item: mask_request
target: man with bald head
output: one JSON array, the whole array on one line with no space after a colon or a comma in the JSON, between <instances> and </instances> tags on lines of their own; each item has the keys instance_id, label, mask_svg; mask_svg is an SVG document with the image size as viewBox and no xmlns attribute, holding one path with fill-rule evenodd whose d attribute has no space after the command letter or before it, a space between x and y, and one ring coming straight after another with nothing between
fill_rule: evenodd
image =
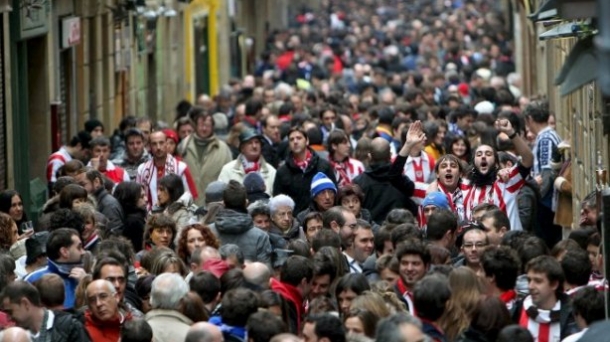
<instances>
[{"instance_id":1,"label":"man with bald head","mask_svg":"<svg viewBox=\"0 0 610 342\"><path fill-rule=\"evenodd\" d=\"M139 166L136 177L136 181L144 185L147 192L149 210L158 204L157 193L157 184L159 179L166 175L175 174L181 177L185 190L189 191L195 200L198 198L198 193L190 171L186 163L178 160L173 156L167 152L166 141L166 136L162 131L154 132L150 135L150 145L153 158Z\"/></svg>"},{"instance_id":2,"label":"man with bald head","mask_svg":"<svg viewBox=\"0 0 610 342\"><path fill-rule=\"evenodd\" d=\"M87 307L85 314L85 327L89 335L93 341L108 342L118 341L121 335L121 327L124 322L131 320L131 314L122 314L119 310L119 296L113 284L107 280L101 279L92 281L87 287L86 291Z\"/></svg>"},{"instance_id":3,"label":"man with bald head","mask_svg":"<svg viewBox=\"0 0 610 342\"><path fill-rule=\"evenodd\" d=\"M223 342L224 340L221 330L215 325L207 322L199 322L192 325L189 330L186 337L185 342Z\"/></svg>"},{"instance_id":4,"label":"man with bald head","mask_svg":"<svg viewBox=\"0 0 610 342\"><path fill-rule=\"evenodd\" d=\"M0 342L31 342L30 334L22 328L18 327L12 327L4 330L0 332Z\"/></svg>"},{"instance_id":5,"label":"man with bald head","mask_svg":"<svg viewBox=\"0 0 610 342\"><path fill-rule=\"evenodd\" d=\"M269 268L266 264L259 262L253 262L248 264L247 264L243 270L244 279L248 282L258 287L262 290L266 290L269 289L269 283L271 276L271 272Z\"/></svg>"},{"instance_id":6,"label":"man with bald head","mask_svg":"<svg viewBox=\"0 0 610 342\"><path fill-rule=\"evenodd\" d=\"M371 152L369 153L370 165L369 169L354 179L354 183L360 186L365 195L362 207L370 211L373 221L380 224L384 221L386 216L394 208L406 208L416 215L417 206L411 199L414 193L415 183L403 174L404 166L411 151L417 148L418 144L423 143L425 136L423 132L421 122L417 121L410 125L404 144L392 163L391 158L390 145L387 140L379 137L374 139L371 144Z\"/></svg>"}]
</instances>

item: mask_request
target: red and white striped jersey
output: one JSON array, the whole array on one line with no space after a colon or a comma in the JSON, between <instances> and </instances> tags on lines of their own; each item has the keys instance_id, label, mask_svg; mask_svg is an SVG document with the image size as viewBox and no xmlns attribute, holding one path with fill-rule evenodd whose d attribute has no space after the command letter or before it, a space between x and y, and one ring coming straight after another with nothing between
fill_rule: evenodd
<instances>
[{"instance_id":1,"label":"red and white striped jersey","mask_svg":"<svg viewBox=\"0 0 610 342\"><path fill-rule=\"evenodd\" d=\"M477 186L471 183L468 179L463 179L461 187L464 195L464 204L465 216L467 220L472 220L472 210L478 205L482 203L489 203L494 204L507 214L511 224L511 230L522 230L522 226L520 221L517 202L517 196L520 189L524 186L525 182L520 173L517 164L510 169L507 181L499 179L495 181L492 185L482 186Z\"/></svg>"},{"instance_id":2,"label":"red and white striped jersey","mask_svg":"<svg viewBox=\"0 0 610 342\"><path fill-rule=\"evenodd\" d=\"M404 174L408 176L411 180L415 182L430 183L436 180L435 167L435 162L434 158L430 156L426 151L422 151L420 157L408 157L404 167Z\"/></svg>"},{"instance_id":3,"label":"red and white striped jersey","mask_svg":"<svg viewBox=\"0 0 610 342\"><path fill-rule=\"evenodd\" d=\"M136 182L146 185L149 209L158 204L157 189L158 180L164 176L173 173L181 177L185 190L190 192L195 200L198 196L197 189L190 172L186 163L176 160L173 156L167 155L167 162L164 169L158 169L154 163L154 158L144 163L139 166L136 178Z\"/></svg>"},{"instance_id":4,"label":"red and white striped jersey","mask_svg":"<svg viewBox=\"0 0 610 342\"><path fill-rule=\"evenodd\" d=\"M108 159L105 171L101 172L103 174L111 180L116 184L126 181L130 181L129 174L122 168L116 165L109 160ZM91 167L92 165L90 161L87 165L87 167Z\"/></svg>"},{"instance_id":5,"label":"red and white striped jersey","mask_svg":"<svg viewBox=\"0 0 610 342\"><path fill-rule=\"evenodd\" d=\"M463 186L461 181L460 184L452 194L440 183L438 183L438 190L446 195L448 199L451 210L458 215L458 222L465 222L467 221L464 208L464 190L468 190L468 187Z\"/></svg>"},{"instance_id":6,"label":"red and white striped jersey","mask_svg":"<svg viewBox=\"0 0 610 342\"><path fill-rule=\"evenodd\" d=\"M62 146L59 150L51 154L48 159L46 172L47 180L50 184L56 182L57 178L56 174L59 168L64 165L69 161L73 159L64 146Z\"/></svg>"}]
</instances>

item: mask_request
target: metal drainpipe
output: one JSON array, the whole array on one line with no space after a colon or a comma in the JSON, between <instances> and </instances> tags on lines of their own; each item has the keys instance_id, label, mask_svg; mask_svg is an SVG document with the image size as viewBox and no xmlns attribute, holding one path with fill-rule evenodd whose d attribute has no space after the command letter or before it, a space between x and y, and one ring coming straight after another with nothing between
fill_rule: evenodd
<instances>
[{"instance_id":1,"label":"metal drainpipe","mask_svg":"<svg viewBox=\"0 0 610 342\"><path fill-rule=\"evenodd\" d=\"M597 0L598 8L598 17L599 33L595 38L595 44L597 48L597 54L599 62L598 66L599 70L598 83L601 90L605 97L610 97L610 20L606 20L610 17L610 1L606 0Z\"/></svg>"}]
</instances>

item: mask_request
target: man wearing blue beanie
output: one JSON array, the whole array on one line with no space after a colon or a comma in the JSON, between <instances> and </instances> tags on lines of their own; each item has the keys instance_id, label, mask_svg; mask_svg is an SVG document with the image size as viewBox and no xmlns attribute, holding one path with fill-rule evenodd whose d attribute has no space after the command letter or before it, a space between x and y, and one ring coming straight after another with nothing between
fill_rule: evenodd
<instances>
[{"instance_id":1,"label":"man wearing blue beanie","mask_svg":"<svg viewBox=\"0 0 610 342\"><path fill-rule=\"evenodd\" d=\"M423 213L426 220L428 219L433 212L439 209L444 209L451 210L449 204L447 197L444 193L436 191L438 192L432 192L426 195L426 196L422 203Z\"/></svg>"},{"instance_id":2,"label":"man wearing blue beanie","mask_svg":"<svg viewBox=\"0 0 610 342\"><path fill-rule=\"evenodd\" d=\"M331 208L335 205L335 200L337 189L335 183L322 172L318 172L313 178L311 184L311 197L312 201L309 207L298 214L297 218L301 224L306 215L311 212L316 211L322 213Z\"/></svg>"}]
</instances>

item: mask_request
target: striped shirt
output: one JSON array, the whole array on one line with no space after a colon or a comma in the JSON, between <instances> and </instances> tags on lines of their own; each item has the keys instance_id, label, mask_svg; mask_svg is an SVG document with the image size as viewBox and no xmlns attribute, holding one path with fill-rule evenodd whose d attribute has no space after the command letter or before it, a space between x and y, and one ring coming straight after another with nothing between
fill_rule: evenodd
<instances>
[{"instance_id":1,"label":"striped shirt","mask_svg":"<svg viewBox=\"0 0 610 342\"><path fill-rule=\"evenodd\" d=\"M507 215L511 224L511 230L522 230L517 202L517 196L520 189L524 186L525 182L519 170L519 163L511 168L506 182L500 179L496 180L492 185L477 186L466 179L463 179L461 186L464 196L463 204L466 220L472 220L472 212L475 207L482 203L490 203L498 206L500 210L504 211Z\"/></svg>"},{"instance_id":2,"label":"striped shirt","mask_svg":"<svg viewBox=\"0 0 610 342\"><path fill-rule=\"evenodd\" d=\"M73 159L71 155L68 152L64 145L59 150L50 155L47 162L47 167L46 172L47 180L50 184L56 182L57 178L56 174L59 168L64 165L69 161Z\"/></svg>"},{"instance_id":3,"label":"striped shirt","mask_svg":"<svg viewBox=\"0 0 610 342\"><path fill-rule=\"evenodd\" d=\"M422 151L420 156L416 157L408 157L404 167L404 174L408 176L412 181L416 182L429 183L433 182L436 178L435 169L435 162L434 158L430 156L426 151Z\"/></svg>"},{"instance_id":4,"label":"striped shirt","mask_svg":"<svg viewBox=\"0 0 610 342\"><path fill-rule=\"evenodd\" d=\"M541 174L543 169L551 169L551 164L553 153L557 148L558 145L561 141L561 139L555 130L553 130L551 126L548 126L540 131L537 136L533 149L534 161L532 169L532 175L535 176Z\"/></svg>"}]
</instances>

